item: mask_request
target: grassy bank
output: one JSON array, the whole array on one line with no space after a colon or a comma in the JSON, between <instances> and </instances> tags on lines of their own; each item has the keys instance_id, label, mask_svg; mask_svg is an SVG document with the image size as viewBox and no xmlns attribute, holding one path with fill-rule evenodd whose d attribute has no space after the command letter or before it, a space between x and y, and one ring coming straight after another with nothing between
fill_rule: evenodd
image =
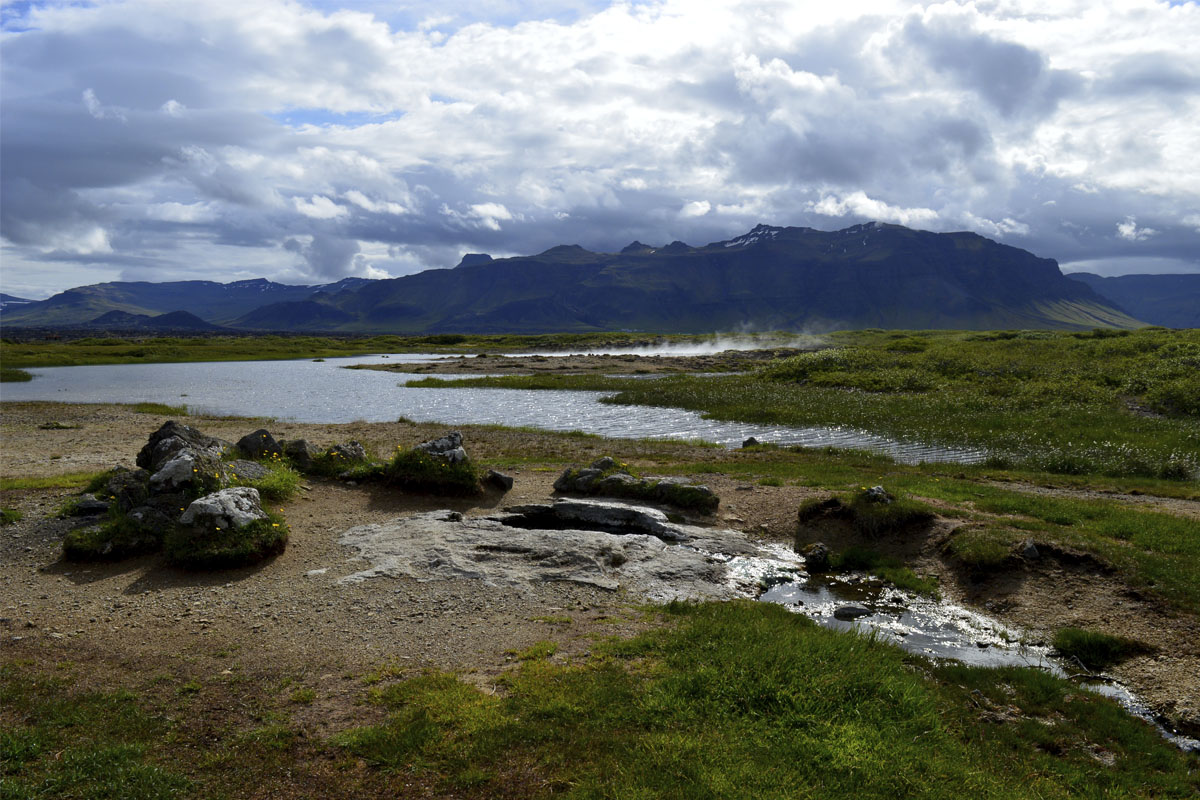
<instances>
[{"instance_id":1,"label":"grassy bank","mask_svg":"<svg viewBox=\"0 0 1200 800\"><path fill-rule=\"evenodd\" d=\"M753 374L717 377L675 376L654 380L632 380L589 375L480 378L455 381L453 385L540 389L590 389L616 392L609 403L677 407L699 411L713 418L776 425L848 426L900 439L985 449L991 454L990 465L1073 475L1095 474L1193 480L1200 465L1200 331L1145 330L1080 334L1048 332L856 332L829 336L838 347L781 360ZM434 378L408 385L443 386Z\"/></svg>"},{"instance_id":2,"label":"grassy bank","mask_svg":"<svg viewBox=\"0 0 1200 800\"><path fill-rule=\"evenodd\" d=\"M1 353L6 368L142 363L154 363L325 358L401 352L446 353L551 351L606 347L617 348L706 342L712 337L683 335L664 335L615 332L580 334L552 334L531 336L442 334L423 336L397 336L385 335L341 338L314 336L248 336L109 338L83 338L70 341L21 342L10 339L3 340ZM764 346L778 346L779 338L766 334Z\"/></svg>"},{"instance_id":3,"label":"grassy bank","mask_svg":"<svg viewBox=\"0 0 1200 800\"><path fill-rule=\"evenodd\" d=\"M70 663L51 671L14 663L0 667L0 710L10 722L0 734L0 797L196 797L249 796L340 797L451 796L458 797L863 798L1192 797L1200 790L1196 759L1172 748L1157 732L1107 700L1036 670L992 670L933 664L867 638L834 633L773 605L739 603L670 606L660 613L664 625L634 639L601 643L590 658L566 663L551 660L555 648L534 646L520 656L520 666L499 679L503 692L487 693L446 673L428 673L397 682L364 684L361 699L387 714L379 723L318 736L303 733L299 716L318 693L279 675L160 678L128 690L75 689Z\"/></svg>"}]
</instances>

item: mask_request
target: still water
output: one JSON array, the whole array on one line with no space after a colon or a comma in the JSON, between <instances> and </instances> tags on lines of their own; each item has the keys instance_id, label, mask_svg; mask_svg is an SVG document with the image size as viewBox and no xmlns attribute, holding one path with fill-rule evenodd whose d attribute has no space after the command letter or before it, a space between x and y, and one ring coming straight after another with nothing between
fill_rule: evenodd
<instances>
[{"instance_id":1,"label":"still water","mask_svg":"<svg viewBox=\"0 0 1200 800\"><path fill-rule=\"evenodd\" d=\"M603 392L518 390L478 388L408 388L404 384L408 377L399 373L341 369L352 364L425 362L439 357L414 353L314 360L86 366L28 369L36 377L28 383L5 383L0 388L0 400L44 400L66 402L154 402L187 406L192 413L268 417L297 422L326 423L395 421L399 416L420 422L441 422L449 425L488 424L535 427L555 431L577 430L618 438L699 439L735 448L751 435L762 442L864 449L887 454L907 464L925 461L973 463L984 459L983 451L896 441L853 429L834 427L778 427L703 419L698 413L679 409L613 405L600 402Z\"/></svg>"}]
</instances>

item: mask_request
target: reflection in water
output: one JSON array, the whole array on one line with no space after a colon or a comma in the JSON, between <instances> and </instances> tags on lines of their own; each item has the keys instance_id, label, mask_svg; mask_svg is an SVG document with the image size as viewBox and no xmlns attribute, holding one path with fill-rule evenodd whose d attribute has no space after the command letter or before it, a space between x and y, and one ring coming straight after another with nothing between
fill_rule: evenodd
<instances>
[{"instance_id":1,"label":"reflection in water","mask_svg":"<svg viewBox=\"0 0 1200 800\"><path fill-rule=\"evenodd\" d=\"M599 402L604 393L474 388L408 388L391 372L340 369L350 364L428 361L436 356L412 354L312 360L32 368L31 382L3 384L3 399L78 402L152 402L187 405L192 413L266 417L290 421L320 423L395 421L400 416L419 422L441 422L449 425L490 424L533 427L557 431L581 431L619 438L699 439L735 448L752 435L760 441L807 446L864 449L887 454L905 463L924 461L979 462L985 454L978 450L901 442L848 428L769 426L704 419L698 413L679 409L612 405Z\"/></svg>"}]
</instances>

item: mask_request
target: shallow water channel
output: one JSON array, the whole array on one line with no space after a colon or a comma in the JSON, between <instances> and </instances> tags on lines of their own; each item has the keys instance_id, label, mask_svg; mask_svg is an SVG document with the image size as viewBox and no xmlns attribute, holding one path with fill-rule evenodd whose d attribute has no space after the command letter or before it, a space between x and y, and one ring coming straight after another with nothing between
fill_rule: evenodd
<instances>
[{"instance_id":1,"label":"shallow water channel","mask_svg":"<svg viewBox=\"0 0 1200 800\"><path fill-rule=\"evenodd\" d=\"M858 448L887 454L906 464L927 461L974 463L984 459L983 451L898 441L851 428L770 426L704 419L700 414L682 409L602 404L603 392L474 388L411 388L404 385L409 378L401 374L371 370L341 369L355 364L428 362L441 356L417 354L393 354L313 361L309 360L148 364L31 368L32 382L2 384L0 400L44 400L66 402L154 402L187 406L193 413L268 417L297 422L322 423L393 421L402 416L418 422L441 422L449 425L490 424L533 427L555 431L578 430L610 437L703 440L734 448L752 435L760 441L816 447Z\"/></svg>"},{"instance_id":2,"label":"shallow water channel","mask_svg":"<svg viewBox=\"0 0 1200 800\"><path fill-rule=\"evenodd\" d=\"M810 576L803 571L803 560L782 544L761 546L764 557L733 557L728 563L731 581L739 592L758 601L775 603L810 618L823 627L869 635L897 645L906 651L936 659L953 659L975 667L1030 667L1043 669L1063 678L1076 674L1053 657L1053 649L1041 642L1032 641L1028 634L989 617L950 602L923 597L888 586L864 573L829 576ZM1200 753L1200 739L1184 736L1166 727L1143 701L1117 681L1081 681L1080 686L1114 699L1132 714L1155 726L1166 739L1185 751Z\"/></svg>"}]
</instances>

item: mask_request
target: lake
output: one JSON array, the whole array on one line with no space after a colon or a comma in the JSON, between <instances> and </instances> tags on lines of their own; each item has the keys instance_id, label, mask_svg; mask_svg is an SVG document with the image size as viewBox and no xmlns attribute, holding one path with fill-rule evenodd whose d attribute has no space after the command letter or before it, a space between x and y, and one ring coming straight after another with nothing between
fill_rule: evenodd
<instances>
[{"instance_id":1,"label":"lake","mask_svg":"<svg viewBox=\"0 0 1200 800\"><path fill-rule=\"evenodd\" d=\"M0 384L0 399L11 401L40 401L120 403L153 402L186 406L198 414L269 417L296 422L327 423L395 421L398 417L450 425L489 424L532 427L554 431L583 431L610 437L703 440L734 448L751 436L763 442L819 447L856 448L887 454L906 464L924 461L975 463L986 457L984 451L897 441L850 428L770 426L704 419L698 413L681 409L615 405L600 402L603 392L469 388L409 388L404 375L372 370L348 370L341 367L358 364L425 362L442 356L424 354L389 354L321 360L249 361L30 368L32 382Z\"/></svg>"}]
</instances>

